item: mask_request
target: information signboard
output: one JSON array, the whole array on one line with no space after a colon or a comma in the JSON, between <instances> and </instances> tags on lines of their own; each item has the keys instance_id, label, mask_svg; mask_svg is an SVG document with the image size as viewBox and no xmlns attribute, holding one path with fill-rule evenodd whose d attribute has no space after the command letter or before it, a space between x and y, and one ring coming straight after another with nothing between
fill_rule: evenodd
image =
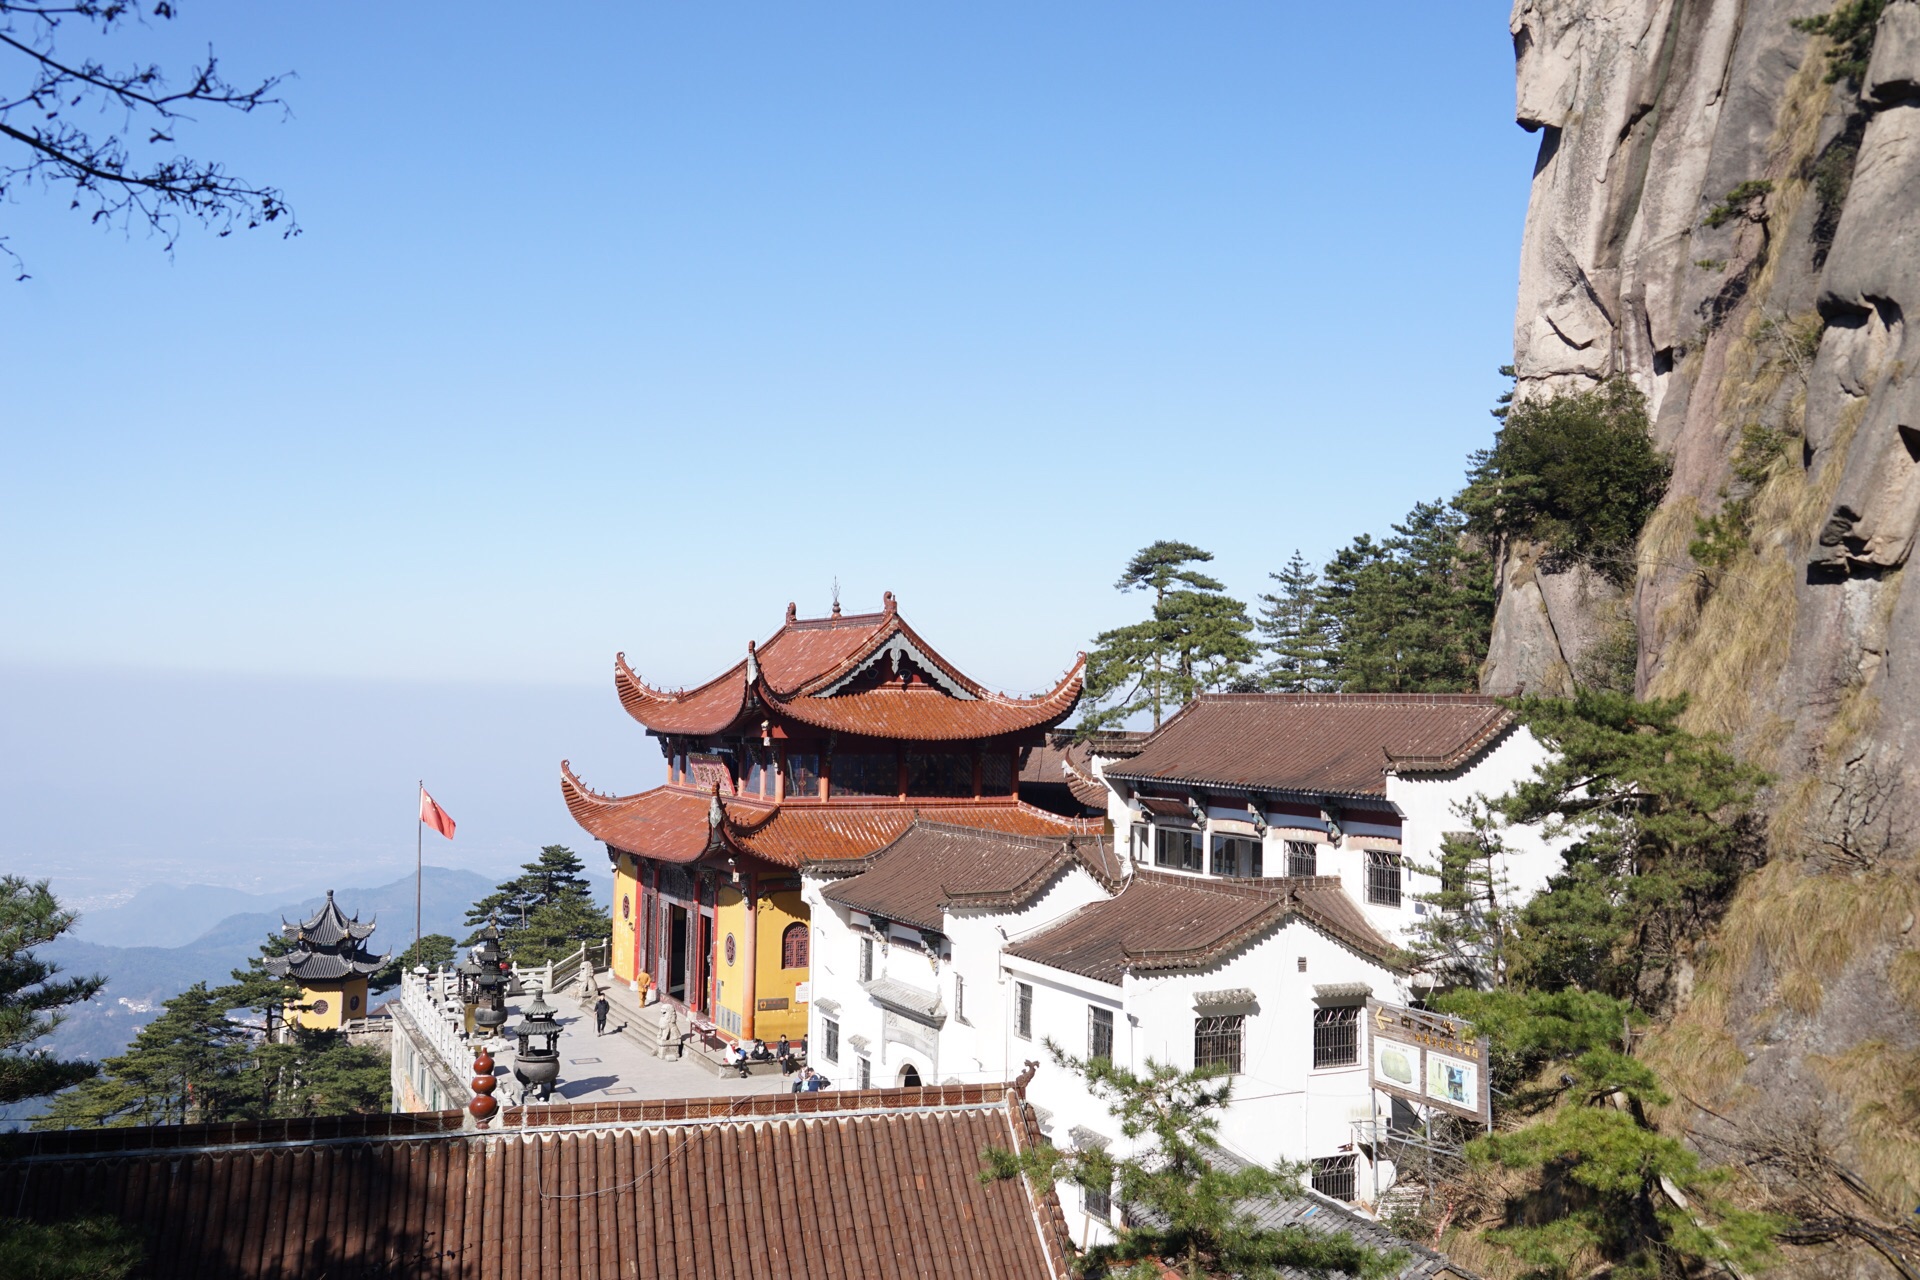
<instances>
[{"instance_id":1,"label":"information signboard","mask_svg":"<svg viewBox=\"0 0 1920 1280\"><path fill-rule=\"evenodd\" d=\"M1490 1118L1489 1040L1468 1038L1471 1028L1465 1023L1436 1014L1369 1000L1367 1007L1370 1047L1370 1076L1373 1087L1401 1098L1486 1122Z\"/></svg>"}]
</instances>

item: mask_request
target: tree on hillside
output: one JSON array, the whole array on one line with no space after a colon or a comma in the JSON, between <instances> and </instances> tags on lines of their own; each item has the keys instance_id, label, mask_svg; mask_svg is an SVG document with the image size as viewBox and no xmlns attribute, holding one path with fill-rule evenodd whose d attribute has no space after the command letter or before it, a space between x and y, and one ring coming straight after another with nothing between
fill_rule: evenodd
<instances>
[{"instance_id":1,"label":"tree on hillside","mask_svg":"<svg viewBox=\"0 0 1920 1280\"><path fill-rule=\"evenodd\" d=\"M1285 1165L1268 1168L1227 1158L1215 1143L1219 1112L1231 1098L1231 1079L1222 1067L1185 1070L1149 1060L1142 1075L1116 1066L1108 1058L1076 1059L1049 1040L1046 1047L1058 1064L1082 1076L1091 1092L1107 1104L1132 1155L1117 1156L1093 1147L1064 1150L1042 1143L1018 1153L990 1147L982 1182L1025 1175L1040 1189L1064 1182L1108 1191L1127 1212L1114 1242L1090 1248L1078 1263L1083 1276L1107 1275L1118 1266L1142 1267L1138 1274L1158 1277L1157 1260L1177 1259L1189 1280L1203 1276L1276 1277L1281 1269L1371 1278L1391 1273L1405 1255L1380 1255L1343 1235L1319 1235L1297 1227L1274 1229L1257 1223L1250 1203L1272 1196L1298 1192L1301 1170Z\"/></svg>"},{"instance_id":2,"label":"tree on hillside","mask_svg":"<svg viewBox=\"0 0 1920 1280\"><path fill-rule=\"evenodd\" d=\"M1327 564L1320 599L1321 625L1332 640L1332 679L1346 692L1449 692L1474 690L1490 636L1494 602L1492 559L1481 544L1465 536L1465 516L1444 502L1419 503L1383 544L1363 535Z\"/></svg>"},{"instance_id":3,"label":"tree on hillside","mask_svg":"<svg viewBox=\"0 0 1920 1280\"><path fill-rule=\"evenodd\" d=\"M216 990L225 1010L247 1009L259 1012L263 1037L270 1041L276 1038L279 1024L284 1018L286 1006L299 998L299 985L294 981L268 973L261 964L266 958L286 955L292 948L292 942L283 931L276 930L269 933L254 956L249 958L245 967L230 971L231 983Z\"/></svg>"},{"instance_id":4,"label":"tree on hillside","mask_svg":"<svg viewBox=\"0 0 1920 1280\"><path fill-rule=\"evenodd\" d=\"M1258 653L1244 603L1224 594L1224 584L1190 566L1212 560L1211 553L1182 542L1157 541L1136 554L1115 586L1119 591L1152 591L1153 602L1148 619L1101 633L1087 659L1085 688L1089 704L1079 727L1085 732L1120 725L1134 715L1150 712L1156 729L1169 711L1187 703L1198 693L1229 687Z\"/></svg>"},{"instance_id":5,"label":"tree on hillside","mask_svg":"<svg viewBox=\"0 0 1920 1280\"><path fill-rule=\"evenodd\" d=\"M154 63L118 56L111 65L103 56L115 36L139 36L150 22L173 19L176 5L165 0L144 7L133 3L62 0L0 0L0 75L11 75L0 101L0 196L12 197L21 186L60 189L96 224L147 227L172 248L183 219L198 221L225 235L237 227L279 226L288 237L298 230L279 190L232 176L219 161L192 158L176 149L175 135L209 107L244 114L284 106L275 95L281 76L236 84L227 80L211 50L204 62L175 77Z\"/></svg>"},{"instance_id":6,"label":"tree on hillside","mask_svg":"<svg viewBox=\"0 0 1920 1280\"><path fill-rule=\"evenodd\" d=\"M46 881L31 882L16 876L0 877L0 1105L49 1095L94 1076L97 1069L91 1062L58 1060L47 1053L29 1051L28 1046L50 1034L61 1022L61 1009L94 997L105 983L99 976L58 979L59 967L34 955L34 949L53 941L72 927L78 917L60 906Z\"/></svg>"},{"instance_id":7,"label":"tree on hillside","mask_svg":"<svg viewBox=\"0 0 1920 1280\"><path fill-rule=\"evenodd\" d=\"M1258 598L1263 607L1254 621L1270 656L1260 672L1261 688L1283 692L1304 692L1322 689L1326 681L1330 644L1321 603L1320 580L1296 548L1283 570L1268 574L1278 588Z\"/></svg>"},{"instance_id":8,"label":"tree on hillside","mask_svg":"<svg viewBox=\"0 0 1920 1280\"><path fill-rule=\"evenodd\" d=\"M477 901L469 911L465 922L476 930L467 943L477 941L478 932L490 919L499 922L502 948L519 964L538 964L562 958L582 943L605 939L611 933L609 916L593 901L591 886L578 855L563 845L544 846L536 860L523 865L522 874L498 886L495 892Z\"/></svg>"},{"instance_id":9,"label":"tree on hillside","mask_svg":"<svg viewBox=\"0 0 1920 1280\"><path fill-rule=\"evenodd\" d=\"M1507 537L1525 538L1557 553L1584 560L1617 582L1630 581L1634 570L1631 548L1665 490L1671 463L1654 448L1645 399L1623 374L1589 390L1504 406L1504 418L1493 447L1474 456L1467 486L1457 500L1472 533L1488 546L1499 547Z\"/></svg>"},{"instance_id":10,"label":"tree on hillside","mask_svg":"<svg viewBox=\"0 0 1920 1280\"><path fill-rule=\"evenodd\" d=\"M141 1029L125 1053L102 1061L99 1074L57 1097L34 1127L44 1129L186 1123L244 1118L252 1097L242 1076L249 1059L249 1032L226 1018L230 1005L201 981L166 1002L161 1015Z\"/></svg>"},{"instance_id":11,"label":"tree on hillside","mask_svg":"<svg viewBox=\"0 0 1920 1280\"><path fill-rule=\"evenodd\" d=\"M246 1068L252 1095L262 1099L259 1113L263 1119L377 1113L387 1110L391 1100L390 1064L387 1055L375 1049L351 1043L341 1032L295 1027L283 1041L259 1044Z\"/></svg>"},{"instance_id":12,"label":"tree on hillside","mask_svg":"<svg viewBox=\"0 0 1920 1280\"><path fill-rule=\"evenodd\" d=\"M1563 871L1521 911L1511 956L1523 981L1547 991L1572 987L1608 993L1649 1010L1659 1007L1676 966L1726 904L1757 853L1758 839L1746 816L1766 775L1734 757L1720 738L1691 734L1679 725L1686 698L1640 701L1615 691L1581 691L1573 699L1523 698L1512 705L1552 756L1495 805L1511 823L1541 823L1547 834L1572 836Z\"/></svg>"}]
</instances>

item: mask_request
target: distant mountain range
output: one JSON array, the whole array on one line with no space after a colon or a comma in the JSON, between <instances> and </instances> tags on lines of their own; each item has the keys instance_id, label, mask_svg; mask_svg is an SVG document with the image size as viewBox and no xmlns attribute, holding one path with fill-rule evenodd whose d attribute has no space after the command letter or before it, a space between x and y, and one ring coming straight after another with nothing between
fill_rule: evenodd
<instances>
[{"instance_id":1,"label":"distant mountain range","mask_svg":"<svg viewBox=\"0 0 1920 1280\"><path fill-rule=\"evenodd\" d=\"M60 1056L99 1059L119 1053L169 999L197 981L224 982L282 923L310 916L325 899L322 893L294 903L207 886L153 886L143 889L125 905L87 914L74 933L38 950L70 974L102 974L108 984L94 1000L70 1010L50 1042ZM403 951L413 939L415 881L411 875L374 889L338 889L335 900L350 915L377 919L378 927L369 944L376 952ZM463 919L471 903L492 891L495 882L471 872L427 866L422 884L422 930L462 938L467 932Z\"/></svg>"}]
</instances>

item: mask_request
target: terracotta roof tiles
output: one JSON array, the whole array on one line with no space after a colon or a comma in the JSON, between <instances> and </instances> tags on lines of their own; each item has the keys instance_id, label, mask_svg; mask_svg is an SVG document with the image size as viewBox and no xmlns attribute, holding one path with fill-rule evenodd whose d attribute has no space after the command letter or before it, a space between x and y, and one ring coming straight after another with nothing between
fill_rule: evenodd
<instances>
[{"instance_id":1,"label":"terracotta roof tiles","mask_svg":"<svg viewBox=\"0 0 1920 1280\"><path fill-rule=\"evenodd\" d=\"M700 737L721 733L742 719L754 698L777 714L811 727L855 735L914 741L950 741L993 737L1056 725L1071 712L1080 694L1083 657L1051 691L1029 699L988 692L927 645L898 614L890 592L881 613L800 620L792 616L763 645L748 645L746 656L718 676L690 690L670 691L647 686L627 664L624 653L615 658L615 687L624 708L654 733ZM878 681L878 687L854 687L863 668L890 659L883 672L904 677L903 664L921 670L926 680Z\"/></svg>"},{"instance_id":2,"label":"terracotta roof tiles","mask_svg":"<svg viewBox=\"0 0 1920 1280\"><path fill-rule=\"evenodd\" d=\"M1195 699L1151 735L1135 757L1108 765L1107 777L1132 782L1167 782L1351 797L1384 797L1386 770L1433 772L1460 768L1497 740L1514 723L1512 715L1493 698L1473 695L1297 694L1207 694Z\"/></svg>"},{"instance_id":3,"label":"terracotta roof tiles","mask_svg":"<svg viewBox=\"0 0 1920 1280\"><path fill-rule=\"evenodd\" d=\"M1051 1190L1036 1196L1020 1178L980 1182L987 1147L1024 1149L1040 1140L1033 1112L1008 1085L900 1089L509 1109L491 1132L460 1131L460 1112L0 1136L0 1193L12 1214L48 1222L88 1211L119 1218L144 1237L144 1274L160 1280L209 1276L430 1275L451 1280L639 1276L764 1280L767 1276L1004 1277L1064 1280L1068 1247L1063 1216Z\"/></svg>"},{"instance_id":4,"label":"terracotta roof tiles","mask_svg":"<svg viewBox=\"0 0 1920 1280\"><path fill-rule=\"evenodd\" d=\"M1030 837L925 821L915 823L897 840L879 852L861 874L828 887L824 896L844 905L915 927L934 930L943 928L943 911L948 904L1018 907L1035 897L1058 872L1070 864L1088 865L1096 876L1105 880L1104 857L1090 865L1075 857L1075 841L1062 837Z\"/></svg>"},{"instance_id":5,"label":"terracotta roof tiles","mask_svg":"<svg viewBox=\"0 0 1920 1280\"><path fill-rule=\"evenodd\" d=\"M1205 968L1238 946L1292 917L1301 918L1361 953L1391 966L1397 951L1365 919L1334 877L1217 880L1139 869L1116 897L1086 905L1050 926L1007 947L1007 954L1118 986L1126 971Z\"/></svg>"},{"instance_id":6,"label":"terracotta roof tiles","mask_svg":"<svg viewBox=\"0 0 1920 1280\"><path fill-rule=\"evenodd\" d=\"M787 867L864 858L898 839L920 814L962 827L1021 835L1058 838L1098 834L1098 823L1068 819L1011 799L988 801L917 798L908 802L797 802L779 805L732 797L721 800L720 842L726 847ZM661 862L695 862L712 847L714 833L711 823L714 796L671 785L626 797L606 796L586 788L562 761L561 791L575 820L595 838L619 850Z\"/></svg>"}]
</instances>

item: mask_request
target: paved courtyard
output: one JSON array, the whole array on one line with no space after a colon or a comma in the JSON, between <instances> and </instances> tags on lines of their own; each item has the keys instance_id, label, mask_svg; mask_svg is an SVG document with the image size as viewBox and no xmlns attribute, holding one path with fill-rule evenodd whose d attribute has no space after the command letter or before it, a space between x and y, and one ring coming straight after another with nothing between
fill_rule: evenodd
<instances>
[{"instance_id":1,"label":"paved courtyard","mask_svg":"<svg viewBox=\"0 0 1920 1280\"><path fill-rule=\"evenodd\" d=\"M776 1073L741 1079L734 1075L718 1076L708 1062L691 1054L679 1061L657 1059L641 1042L651 1043L651 1027L636 1029L624 1025L633 1015L630 1007L616 997L606 1034L597 1036L591 1009L581 1006L578 986L547 999L563 1029L559 1045L561 1076L553 1091L553 1102L587 1102L740 1095L789 1091L793 1079ZM499 1055L500 1065L509 1069L502 1082L502 1100L510 1106L519 1103L519 1083L511 1076L512 1048ZM531 995L510 1000L508 1029L518 1024Z\"/></svg>"}]
</instances>

